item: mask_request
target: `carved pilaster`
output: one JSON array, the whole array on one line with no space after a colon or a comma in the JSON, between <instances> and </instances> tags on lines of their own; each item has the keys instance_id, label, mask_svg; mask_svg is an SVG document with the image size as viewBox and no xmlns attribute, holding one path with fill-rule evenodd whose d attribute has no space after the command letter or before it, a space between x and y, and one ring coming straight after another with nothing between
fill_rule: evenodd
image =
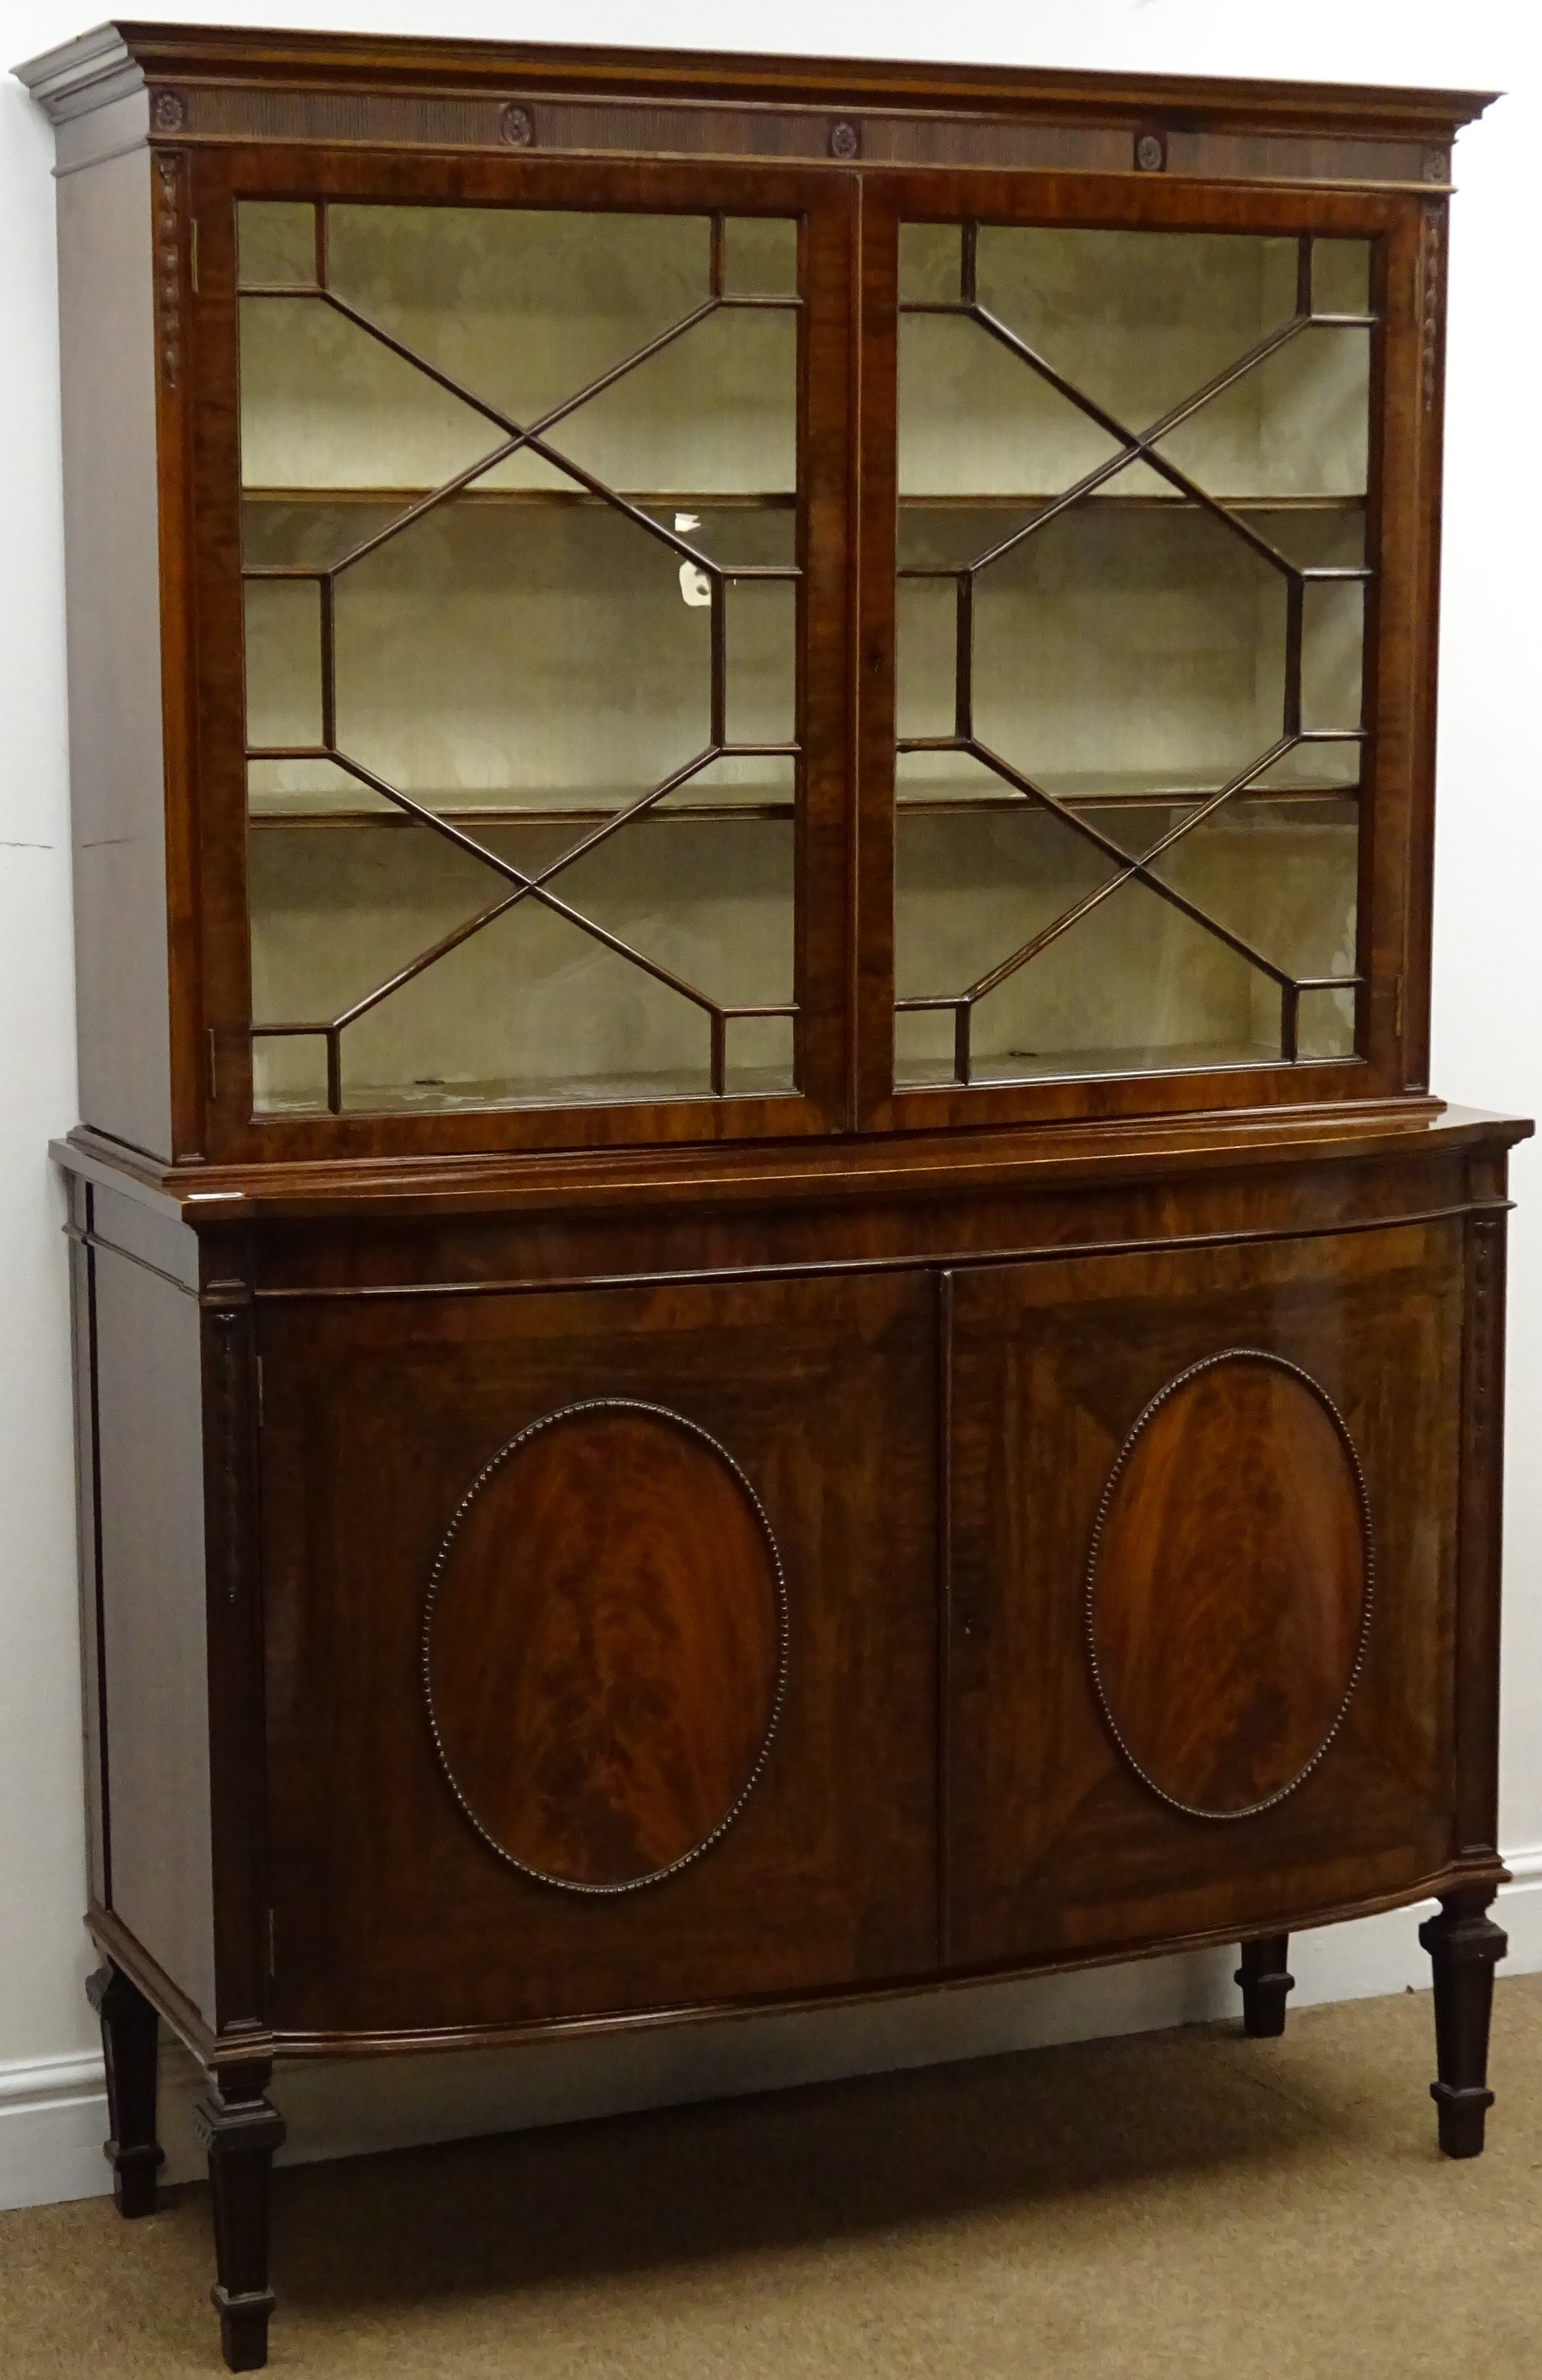
<instances>
[{"instance_id":1,"label":"carved pilaster","mask_svg":"<svg viewBox=\"0 0 1542 2380\"><path fill-rule=\"evenodd\" d=\"M184 159L178 151L156 152L153 162L154 257L154 298L158 366L164 387L172 394L179 390L183 370L182 315L182 193Z\"/></svg>"},{"instance_id":2,"label":"carved pilaster","mask_svg":"<svg viewBox=\"0 0 1542 2380\"><path fill-rule=\"evenodd\" d=\"M1440 333L1444 280L1444 255L1446 212L1444 202L1431 202L1424 208L1419 257L1419 322L1422 410L1427 417L1435 411L1439 382Z\"/></svg>"},{"instance_id":3,"label":"carved pilaster","mask_svg":"<svg viewBox=\"0 0 1542 2380\"><path fill-rule=\"evenodd\" d=\"M1459 1857L1494 1868L1497 1819L1504 1365L1505 1220L1503 1212L1475 1215L1467 1225L1455 1710L1457 1785L1455 1849Z\"/></svg>"},{"instance_id":4,"label":"carved pilaster","mask_svg":"<svg viewBox=\"0 0 1542 2380\"><path fill-rule=\"evenodd\" d=\"M206 1555L218 2031L222 2037L263 2029L267 2021L268 1973L262 1610L258 1538L257 1358L252 1288L255 1256L246 1233L209 1233L204 1237L201 1258L204 1532Z\"/></svg>"},{"instance_id":5,"label":"carved pilaster","mask_svg":"<svg viewBox=\"0 0 1542 2380\"><path fill-rule=\"evenodd\" d=\"M246 1558L246 1483L249 1458L247 1433L247 1375L249 1363L249 1311L239 1307L216 1309L210 1318L214 1344L213 1449L216 1467L211 1487L220 1556L218 1570L228 1603L237 1602Z\"/></svg>"}]
</instances>

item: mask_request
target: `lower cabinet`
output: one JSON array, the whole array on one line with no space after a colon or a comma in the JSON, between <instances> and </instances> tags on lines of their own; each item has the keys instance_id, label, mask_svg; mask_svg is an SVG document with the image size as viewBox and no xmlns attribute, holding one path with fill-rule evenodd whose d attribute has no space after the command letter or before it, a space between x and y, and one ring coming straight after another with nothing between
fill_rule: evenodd
<instances>
[{"instance_id":1,"label":"lower cabinet","mask_svg":"<svg viewBox=\"0 0 1542 2380\"><path fill-rule=\"evenodd\" d=\"M1449 1220L1339 1236L1052 1259L959 1271L945 1285L949 1406L944 1956L962 1966L1072 1959L1393 1897L1442 1866L1452 1852L1453 1670L1462 1407L1463 1228Z\"/></svg>"},{"instance_id":2,"label":"lower cabinet","mask_svg":"<svg viewBox=\"0 0 1542 2380\"><path fill-rule=\"evenodd\" d=\"M1396 1897L1451 1856L1463 1227L1440 1221L1336 1236L1033 1260L968 1269L544 1293L297 1299L263 1314L262 1486L274 2023L297 2034L491 2024L892 1982L953 1968L1054 1962Z\"/></svg>"},{"instance_id":3,"label":"lower cabinet","mask_svg":"<svg viewBox=\"0 0 1542 2380\"><path fill-rule=\"evenodd\" d=\"M274 2022L285 2034L456 2027L840 1987L934 1972L937 1962L936 1276L913 1274L517 1294L300 1299L264 1309L261 1462Z\"/></svg>"},{"instance_id":4,"label":"lower cabinet","mask_svg":"<svg viewBox=\"0 0 1542 2380\"><path fill-rule=\"evenodd\" d=\"M1431 1898L1419 1935L1434 1970L1439 2145L1460 2158L1484 2146L1490 1986L1506 1938L1487 1912L1504 1874L1495 1847L1503 1172L1480 1138L1468 1179L1433 1162L1405 1179L1303 1166L1269 1228L1265 1184L1134 1184L1095 1212L1051 1190L991 1208L815 1216L804 1270L777 1272L774 1226L735 1223L738 1271L680 1277L712 1235L680 1232L616 1285L525 1286L527 1265L579 1283L595 1274L502 1217L396 1221L348 1237L322 1225L176 1226L103 1186L73 1206L93 1825L91 1929L107 1961L91 1985L107 2051L115 2185L125 2214L154 2206L156 2011L188 2039L210 2078L194 2119L209 2146L226 2357L237 2370L261 2362L268 2313L265 2174L285 2126L267 2092L274 2061L792 2005L1232 1941L1248 2034L1283 2027L1293 1930ZM1110 1222L1123 1245L1059 1252Z\"/></svg>"}]
</instances>

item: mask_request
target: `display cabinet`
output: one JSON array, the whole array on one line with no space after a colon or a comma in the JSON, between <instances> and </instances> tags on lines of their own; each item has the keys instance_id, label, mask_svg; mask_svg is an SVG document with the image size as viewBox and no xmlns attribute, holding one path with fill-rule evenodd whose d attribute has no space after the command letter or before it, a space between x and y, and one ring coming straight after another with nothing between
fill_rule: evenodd
<instances>
[{"instance_id":1,"label":"display cabinet","mask_svg":"<svg viewBox=\"0 0 1542 2380\"><path fill-rule=\"evenodd\" d=\"M1247 2030L1281 2029L1293 1929L1421 1901L1435 1974L1439 2145L1482 2147L1492 1982L1505 1162L1526 1123L1446 1109L1427 1089L1427 1031L1444 249L1452 141L1480 97L269 34L110 26L20 70L57 128L81 1116L64 1145L74 1270L92 1932L122 2212L154 2204L157 2018L203 2061L224 2348L234 2369L264 2360L273 2060L490 2043L904 1992L1235 1940Z\"/></svg>"}]
</instances>

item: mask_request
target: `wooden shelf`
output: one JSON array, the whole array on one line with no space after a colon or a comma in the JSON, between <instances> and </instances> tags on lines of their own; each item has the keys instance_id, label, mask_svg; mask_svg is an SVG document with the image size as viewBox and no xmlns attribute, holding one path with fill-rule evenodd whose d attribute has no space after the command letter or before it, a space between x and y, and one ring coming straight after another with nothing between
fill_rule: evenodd
<instances>
[{"instance_id":1,"label":"wooden shelf","mask_svg":"<svg viewBox=\"0 0 1542 2380\"><path fill-rule=\"evenodd\" d=\"M966 493L908 493L902 491L897 501L902 511L1027 510L1055 502L1063 491ZM1255 493L1237 494L1207 490L1213 502L1236 512L1310 512L1350 515L1365 512L1365 494L1320 494L1294 495ZM1075 508L1135 510L1195 508L1195 500L1178 492L1147 491L1122 495L1096 492L1078 500Z\"/></svg>"},{"instance_id":2,"label":"wooden shelf","mask_svg":"<svg viewBox=\"0 0 1542 2380\"><path fill-rule=\"evenodd\" d=\"M503 806L438 808L437 817L460 828L539 829L600 824L616 817L633 795L607 807L531 808ZM1050 780L1044 789L1074 809L1168 808L1197 804L1212 795L1216 786L1154 786L1136 781L1122 788L1104 780L1094 789L1070 791ZM796 814L793 800L783 797L751 801L663 805L642 813L633 823L646 825L791 821ZM422 822L398 808L263 808L249 813L251 828L334 827L399 829L421 828ZM981 815L1038 809L1029 797L1005 790L1001 793L951 795L935 791L896 796L896 810L905 816ZM1349 804L1360 797L1357 784L1320 782L1300 784L1271 783L1232 796L1237 805ZM431 796L415 795L433 808Z\"/></svg>"},{"instance_id":3,"label":"wooden shelf","mask_svg":"<svg viewBox=\"0 0 1542 2380\"><path fill-rule=\"evenodd\" d=\"M459 1080L395 1084L344 1085L342 1112L348 1114L377 1113L449 1112L525 1107L548 1108L598 1103L648 1103L667 1099L711 1098L710 1073L705 1061L698 1069L610 1075L567 1081L548 1078ZM793 1087L787 1068L729 1065L727 1095L738 1097L784 1097ZM284 1093L259 1098L254 1111L267 1117L326 1113L323 1098Z\"/></svg>"},{"instance_id":4,"label":"wooden shelf","mask_svg":"<svg viewBox=\"0 0 1542 2380\"><path fill-rule=\"evenodd\" d=\"M410 505L436 492L431 486L297 487L249 486L242 489L243 503L296 505ZM798 502L795 491L671 492L617 490L625 502L640 509L721 510L727 509L793 510ZM903 511L1027 510L1054 502L1062 491L1040 491L901 494L897 502ZM1313 512L1351 515L1365 512L1364 494L1279 495L1209 492L1216 503L1240 512ZM580 489L471 487L446 500L453 503L540 507L603 506L609 499ZM1098 492L1078 500L1077 508L1134 510L1190 507L1195 501L1175 492L1114 495Z\"/></svg>"},{"instance_id":5,"label":"wooden shelf","mask_svg":"<svg viewBox=\"0 0 1542 2380\"><path fill-rule=\"evenodd\" d=\"M244 504L298 505L411 505L437 492L430 486L300 486L297 487L245 486L240 492ZM796 491L746 491L708 493L619 490L615 492L625 503L640 509L700 511L730 509L794 510L798 501ZM581 488L490 488L472 485L445 499L446 503L541 507L601 507L610 500Z\"/></svg>"},{"instance_id":6,"label":"wooden shelf","mask_svg":"<svg viewBox=\"0 0 1542 2380\"><path fill-rule=\"evenodd\" d=\"M1201 804L1220 789L1213 780L1204 785L1153 785L1135 778L1122 785L1105 777L1084 788L1073 787L1050 776L1042 780L1043 790L1074 810L1181 808ZM913 795L897 794L896 809L902 814L939 816L958 812L971 814L1021 810L1032 798L1014 792L957 795L929 790ZM1231 797L1233 804L1250 806L1358 802L1360 789L1356 782L1289 783L1277 781L1247 789Z\"/></svg>"},{"instance_id":7,"label":"wooden shelf","mask_svg":"<svg viewBox=\"0 0 1542 2380\"><path fill-rule=\"evenodd\" d=\"M542 808L505 806L436 808L437 817L458 827L540 828L601 823L617 816L639 795L631 792L608 807ZM336 826L420 829L423 821L396 808L339 809L259 809L249 813L251 827ZM634 823L718 822L746 819L791 820L795 815L793 800L782 798L739 803L702 803L695 806L662 805L642 813ZM418 794L413 798L435 808L433 796Z\"/></svg>"},{"instance_id":8,"label":"wooden shelf","mask_svg":"<svg viewBox=\"0 0 1542 2380\"><path fill-rule=\"evenodd\" d=\"M973 1083L1002 1085L1018 1082L1210 1071L1283 1064L1278 1042L1241 1040L1072 1050L987 1052L975 1058L970 1074ZM948 1060L900 1060L896 1065L896 1086L907 1089L949 1088L953 1081ZM895 1020L903 1029L905 1012Z\"/></svg>"}]
</instances>

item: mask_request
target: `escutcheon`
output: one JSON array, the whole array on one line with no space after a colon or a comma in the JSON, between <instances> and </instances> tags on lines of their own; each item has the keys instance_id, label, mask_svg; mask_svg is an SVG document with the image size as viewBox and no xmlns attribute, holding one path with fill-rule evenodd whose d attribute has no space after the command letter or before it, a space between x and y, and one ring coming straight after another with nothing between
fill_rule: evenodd
<instances>
[{"instance_id":1,"label":"escutcheon","mask_svg":"<svg viewBox=\"0 0 1542 2380\"><path fill-rule=\"evenodd\" d=\"M1149 1791L1185 1815L1216 1820L1249 1817L1290 1794L1321 1760L1344 1718L1363 1665L1372 1607L1375 1553L1364 1475L1346 1426L1326 1391L1297 1366L1266 1352L1238 1348L1212 1356L1177 1375L1139 1415L1109 1475L1095 1524L1087 1576L1086 1622L1094 1684L1105 1720L1125 1759Z\"/></svg>"},{"instance_id":2,"label":"escutcheon","mask_svg":"<svg viewBox=\"0 0 1542 2380\"><path fill-rule=\"evenodd\" d=\"M484 1841L513 1866L552 1886L591 1895L626 1891L671 1876L717 1841L739 1815L764 1767L786 1689L789 1626L784 1578L769 1523L743 1470L703 1428L668 1410L630 1400L599 1400L560 1409L518 1434L484 1466L460 1503L434 1563L423 1628L423 1681L434 1742L450 1789Z\"/></svg>"}]
</instances>

